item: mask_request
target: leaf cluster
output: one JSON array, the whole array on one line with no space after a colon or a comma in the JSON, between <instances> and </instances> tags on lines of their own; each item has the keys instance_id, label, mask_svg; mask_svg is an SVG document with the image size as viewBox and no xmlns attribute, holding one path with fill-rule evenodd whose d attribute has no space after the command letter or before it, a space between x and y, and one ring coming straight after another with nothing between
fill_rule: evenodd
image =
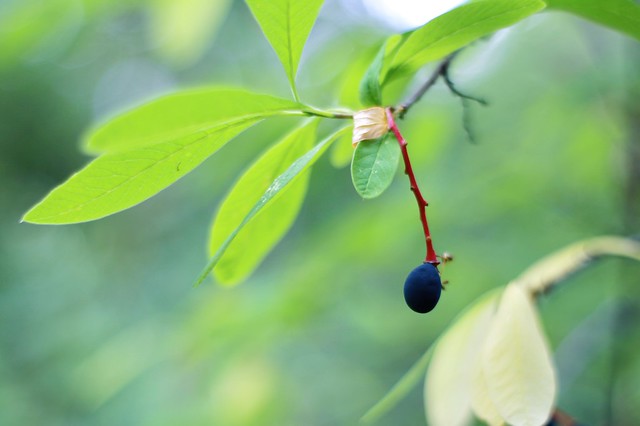
<instances>
[{"instance_id":1,"label":"leaf cluster","mask_svg":"<svg viewBox=\"0 0 640 426\"><path fill-rule=\"evenodd\" d=\"M169 186L198 166L245 130L271 117L282 115L336 119L350 119L353 112L318 109L302 102L295 83L298 66L304 47L323 4L323 0L247 0L247 4L282 64L290 84L294 100L289 100L235 88L215 87L183 91L157 99L114 118L90 130L84 138L85 150L99 156L55 189L25 214L23 221L44 224L66 224L95 220L135 206ZM340 141L332 155L334 163L342 165L350 156L353 184L363 199L379 196L391 183L397 169L399 154L398 146L387 136L359 144L351 156L344 137L350 126L343 126L317 143L317 119L302 124L278 141L250 166L234 185L223 202L211 228L209 248L211 259L198 280L199 284L213 269L219 282L234 284L246 278L290 228L300 210L307 188L310 168L336 140ZM568 11L640 38L640 8L628 0L598 1L480 0L465 4L412 31L391 36L383 44L361 80L360 95L362 106L383 105L385 90L391 82L412 76L425 65L438 60L500 29L508 27L545 8Z\"/></svg>"}]
</instances>

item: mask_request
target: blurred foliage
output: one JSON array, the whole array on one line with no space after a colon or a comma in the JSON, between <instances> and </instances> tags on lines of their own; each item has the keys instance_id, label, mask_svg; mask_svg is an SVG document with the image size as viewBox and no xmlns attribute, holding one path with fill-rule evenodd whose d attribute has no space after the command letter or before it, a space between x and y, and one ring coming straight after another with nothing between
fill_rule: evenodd
<instances>
[{"instance_id":1,"label":"blurred foliage","mask_svg":"<svg viewBox=\"0 0 640 426\"><path fill-rule=\"evenodd\" d=\"M451 251L457 259L443 271L450 283L436 311L424 317L405 308L401 290L405 275L422 260L423 244L415 205L405 179L397 178L381 198L364 202L353 190L348 169L334 169L325 157L313 169L308 197L293 230L248 282L232 290L210 285L193 290L190 285L205 261L206 232L213 210L247 163L300 120L280 117L248 131L180 183L134 209L97 222L71 226L49 227L17 224L22 212L87 161L77 143L88 124L172 89L212 83L241 86L286 97L290 90L277 60L243 2L234 1L217 31L202 32L201 52L170 58L155 24L161 2L14 0L0 5L0 385L0 424L237 425L351 425L397 380L466 304L488 289L504 284L544 254L588 236L625 232L626 152L632 129L627 109L638 102L638 45L621 35L562 13L544 12L465 51L453 66L452 76L459 88L487 98L491 106L470 111L478 145L469 144L462 128L460 104L439 85L400 123L427 200L436 249ZM630 355L611 377L614 345L632 356L638 342L610 332L628 283L637 284L640 270L609 260L578 276L541 301L542 316L560 369L560 406L585 424L603 424L613 408L617 425L640 424L640 363ZM306 101L321 105L332 104L347 80L355 92L343 96L348 106L357 98L357 83L376 51L374 42L390 34L351 2L326 2L303 55L297 84ZM380 424L421 424L425 422L419 388Z\"/></svg>"}]
</instances>

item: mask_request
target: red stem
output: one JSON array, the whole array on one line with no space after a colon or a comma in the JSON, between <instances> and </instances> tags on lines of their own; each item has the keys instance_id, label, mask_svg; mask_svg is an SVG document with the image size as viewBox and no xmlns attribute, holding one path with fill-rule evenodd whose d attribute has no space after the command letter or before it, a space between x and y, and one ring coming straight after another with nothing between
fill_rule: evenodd
<instances>
[{"instance_id":1,"label":"red stem","mask_svg":"<svg viewBox=\"0 0 640 426\"><path fill-rule=\"evenodd\" d=\"M432 240L429 229L426 214L426 207L429 205L422 195L418 186L411 164L407 149L407 143L401 134L395 122L391 108L386 108L386 112L388 123L388 127L394 134L399 143L401 150L405 167L405 174L409 177L410 183L410 187L416 199L420 212L420 217L424 233L426 248L426 254L425 263L430 263L436 266L440 263L433 247Z\"/></svg>"}]
</instances>

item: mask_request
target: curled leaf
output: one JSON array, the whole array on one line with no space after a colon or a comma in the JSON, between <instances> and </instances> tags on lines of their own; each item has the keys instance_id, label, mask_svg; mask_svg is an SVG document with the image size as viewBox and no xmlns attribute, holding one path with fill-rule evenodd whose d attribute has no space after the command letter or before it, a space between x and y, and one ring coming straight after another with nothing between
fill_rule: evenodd
<instances>
[{"instance_id":1,"label":"curled leaf","mask_svg":"<svg viewBox=\"0 0 640 426\"><path fill-rule=\"evenodd\" d=\"M385 109L381 107L374 107L356 112L353 117L354 123L352 142L354 146L363 140L370 140L379 138L388 132L388 124Z\"/></svg>"}]
</instances>

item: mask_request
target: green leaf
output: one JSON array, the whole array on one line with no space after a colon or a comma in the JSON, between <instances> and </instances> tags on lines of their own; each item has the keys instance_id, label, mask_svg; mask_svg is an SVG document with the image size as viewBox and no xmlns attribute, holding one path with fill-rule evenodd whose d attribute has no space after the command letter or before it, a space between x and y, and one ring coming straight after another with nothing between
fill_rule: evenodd
<instances>
[{"instance_id":1,"label":"green leaf","mask_svg":"<svg viewBox=\"0 0 640 426\"><path fill-rule=\"evenodd\" d=\"M255 218L257 214L275 198L280 194L283 189L293 182L294 183L303 176L303 173L311 167L330 146L333 141L343 135L351 127L344 127L326 138L305 154L299 158L284 172L278 176L242 220L235 229L231 232L212 257L194 284L195 287L201 284L215 267L222 257L227 249L243 228Z\"/></svg>"},{"instance_id":2,"label":"green leaf","mask_svg":"<svg viewBox=\"0 0 640 426\"><path fill-rule=\"evenodd\" d=\"M630 0L546 0L548 7L569 12L624 33L625 33L640 40L640 4Z\"/></svg>"},{"instance_id":3,"label":"green leaf","mask_svg":"<svg viewBox=\"0 0 640 426\"><path fill-rule=\"evenodd\" d=\"M359 90L359 95L360 101L364 106L378 105L382 105L382 89L381 78L385 64L395 53L405 40L407 36L406 34L401 35L396 34L387 38L368 67L360 83Z\"/></svg>"},{"instance_id":4,"label":"green leaf","mask_svg":"<svg viewBox=\"0 0 640 426\"><path fill-rule=\"evenodd\" d=\"M269 41L282 63L289 80L295 99L299 99L295 83L298 66L305 43L310 33L324 0L245 0L266 37Z\"/></svg>"},{"instance_id":5,"label":"green leaf","mask_svg":"<svg viewBox=\"0 0 640 426\"><path fill-rule=\"evenodd\" d=\"M389 68L382 79L383 84L405 72L413 72L428 62L440 59L484 36L488 35L498 30L512 25L545 7L545 3L539 0L481 0L460 6L434 19L423 26L407 34L406 38L390 61Z\"/></svg>"},{"instance_id":6,"label":"green leaf","mask_svg":"<svg viewBox=\"0 0 640 426\"><path fill-rule=\"evenodd\" d=\"M259 264L290 228L299 212L307 190L309 173L305 172L295 181L282 190L274 201L266 206L249 222L229 245L213 271L218 281L225 284L233 284L243 281ZM209 246L211 255L215 254L218 249L238 226L274 180L284 172L294 161L312 148L319 120L312 120L288 135L259 158L240 178L223 202L212 226Z\"/></svg>"},{"instance_id":7,"label":"green leaf","mask_svg":"<svg viewBox=\"0 0 640 426\"><path fill-rule=\"evenodd\" d=\"M363 105L366 106L382 105L382 90L380 82L380 74L382 70L388 42L385 41L376 55L370 66L367 70L360 84L360 100Z\"/></svg>"},{"instance_id":8,"label":"green leaf","mask_svg":"<svg viewBox=\"0 0 640 426\"><path fill-rule=\"evenodd\" d=\"M351 170L352 179L355 189L363 198L368 199L374 198L378 196L388 188L394 178L398 165L401 152L399 145L390 132L377 139L360 141L357 146L353 155Z\"/></svg>"},{"instance_id":9,"label":"green leaf","mask_svg":"<svg viewBox=\"0 0 640 426\"><path fill-rule=\"evenodd\" d=\"M189 172L231 139L260 120L254 118L232 124L225 124L172 140L127 151L106 154L96 159L61 185L56 188L24 216L23 221L42 224L59 224L83 222L98 219L131 207L147 199L168 186Z\"/></svg>"},{"instance_id":10,"label":"green leaf","mask_svg":"<svg viewBox=\"0 0 640 426\"><path fill-rule=\"evenodd\" d=\"M296 102L267 95L258 94L239 89L215 87L211 88L185 91L165 96L120 115L89 132L85 139L86 148L92 152L118 151L137 148L171 140L197 133L202 130L227 123L291 112L299 114L304 107Z\"/></svg>"}]
</instances>

